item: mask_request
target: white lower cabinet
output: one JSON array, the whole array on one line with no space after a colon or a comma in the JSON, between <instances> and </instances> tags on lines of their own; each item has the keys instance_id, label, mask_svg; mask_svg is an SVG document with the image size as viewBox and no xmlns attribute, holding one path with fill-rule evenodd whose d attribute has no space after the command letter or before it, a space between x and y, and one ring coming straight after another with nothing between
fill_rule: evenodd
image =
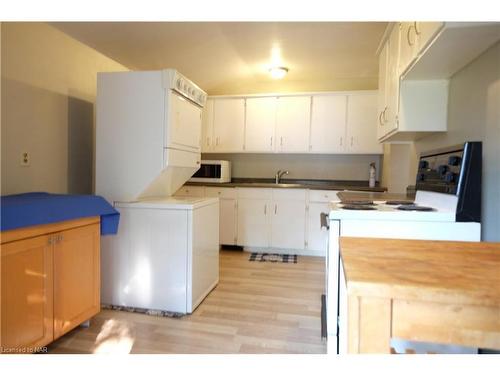
<instances>
[{"instance_id":1,"label":"white lower cabinet","mask_svg":"<svg viewBox=\"0 0 500 375\"><path fill-rule=\"evenodd\" d=\"M256 188L244 188L183 186L176 195L189 196L219 197L219 237L221 245L236 245L251 248L257 248L289 252L294 254L325 256L327 248L327 230L321 229L320 220L320 214L329 212L330 202L337 200L337 191L325 190Z\"/></svg>"},{"instance_id":2,"label":"white lower cabinet","mask_svg":"<svg viewBox=\"0 0 500 375\"><path fill-rule=\"evenodd\" d=\"M221 245L236 245L237 241L237 211L236 188L227 188L205 187L205 197L219 197L219 241Z\"/></svg>"},{"instance_id":3,"label":"white lower cabinet","mask_svg":"<svg viewBox=\"0 0 500 375\"><path fill-rule=\"evenodd\" d=\"M323 255L325 255L327 250L327 246L328 232L326 229L322 229L320 223L320 217L321 213L328 213L330 204L329 203L315 202L310 202L308 207L307 214L307 224L308 228L307 233L307 249L312 252L319 252Z\"/></svg>"},{"instance_id":4,"label":"white lower cabinet","mask_svg":"<svg viewBox=\"0 0 500 375\"><path fill-rule=\"evenodd\" d=\"M306 225L305 221L306 207L306 190L285 190L273 189L273 197L271 217L271 247L276 248L301 250L305 248L305 233Z\"/></svg>"},{"instance_id":5,"label":"white lower cabinet","mask_svg":"<svg viewBox=\"0 0 500 375\"><path fill-rule=\"evenodd\" d=\"M256 247L269 247L269 231L270 221L269 208L272 201L261 199L251 199L246 198L238 200L238 227L237 244L241 246Z\"/></svg>"},{"instance_id":6,"label":"white lower cabinet","mask_svg":"<svg viewBox=\"0 0 500 375\"><path fill-rule=\"evenodd\" d=\"M328 232L325 228L321 228L320 217L321 213L325 213L328 214L330 209L330 202L338 200L337 191L327 190L309 190L309 200L307 212L307 250L314 255L325 255L328 248Z\"/></svg>"}]
</instances>

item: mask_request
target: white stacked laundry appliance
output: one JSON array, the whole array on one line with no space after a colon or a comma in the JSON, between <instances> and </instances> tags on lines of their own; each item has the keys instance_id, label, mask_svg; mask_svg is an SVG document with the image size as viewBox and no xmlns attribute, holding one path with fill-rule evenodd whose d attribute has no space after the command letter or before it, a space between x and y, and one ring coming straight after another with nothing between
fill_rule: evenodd
<instances>
[{"instance_id":1,"label":"white stacked laundry appliance","mask_svg":"<svg viewBox=\"0 0 500 375\"><path fill-rule=\"evenodd\" d=\"M101 253L101 299L103 304L180 313L191 313L216 285L219 279L218 198L175 198L171 196L200 168L201 152L201 117L206 95L199 87L174 69L156 71L99 73L98 78L96 118L96 193L112 202L121 215L118 236L103 238Z\"/></svg>"}]
</instances>

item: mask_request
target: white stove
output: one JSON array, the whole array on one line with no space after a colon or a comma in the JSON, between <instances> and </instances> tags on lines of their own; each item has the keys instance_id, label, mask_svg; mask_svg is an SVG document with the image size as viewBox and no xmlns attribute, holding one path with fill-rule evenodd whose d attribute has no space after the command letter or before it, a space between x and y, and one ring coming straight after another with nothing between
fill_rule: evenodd
<instances>
[{"instance_id":1,"label":"white stove","mask_svg":"<svg viewBox=\"0 0 500 375\"><path fill-rule=\"evenodd\" d=\"M328 353L347 353L347 327L346 318L347 314L345 281L340 254L339 241L340 237L393 238L402 239L469 241L480 241L481 235L480 213L481 169L481 144L477 142L470 142L451 148L431 152L421 155L417 177L417 192L414 202L370 201L331 202L331 209L328 214L329 224L329 249L327 257L327 317Z\"/></svg>"}]
</instances>

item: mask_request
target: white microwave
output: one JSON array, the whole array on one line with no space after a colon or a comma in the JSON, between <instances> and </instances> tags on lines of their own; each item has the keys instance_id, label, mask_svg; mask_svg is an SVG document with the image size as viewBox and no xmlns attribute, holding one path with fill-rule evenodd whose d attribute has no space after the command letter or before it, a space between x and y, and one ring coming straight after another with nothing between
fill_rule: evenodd
<instances>
[{"instance_id":1,"label":"white microwave","mask_svg":"<svg viewBox=\"0 0 500 375\"><path fill-rule=\"evenodd\" d=\"M191 177L189 181L195 182L199 182L222 183L231 182L231 162L224 160L201 160L201 164L199 170Z\"/></svg>"}]
</instances>

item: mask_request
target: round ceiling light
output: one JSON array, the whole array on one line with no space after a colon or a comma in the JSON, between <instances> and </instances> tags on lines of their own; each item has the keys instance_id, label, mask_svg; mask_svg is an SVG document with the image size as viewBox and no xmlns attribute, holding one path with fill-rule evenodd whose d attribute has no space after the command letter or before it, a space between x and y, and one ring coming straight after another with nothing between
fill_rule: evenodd
<instances>
[{"instance_id":1,"label":"round ceiling light","mask_svg":"<svg viewBox=\"0 0 500 375\"><path fill-rule=\"evenodd\" d=\"M288 72L289 69L285 67L274 67L269 69L270 74L273 79L281 79L285 77Z\"/></svg>"}]
</instances>

